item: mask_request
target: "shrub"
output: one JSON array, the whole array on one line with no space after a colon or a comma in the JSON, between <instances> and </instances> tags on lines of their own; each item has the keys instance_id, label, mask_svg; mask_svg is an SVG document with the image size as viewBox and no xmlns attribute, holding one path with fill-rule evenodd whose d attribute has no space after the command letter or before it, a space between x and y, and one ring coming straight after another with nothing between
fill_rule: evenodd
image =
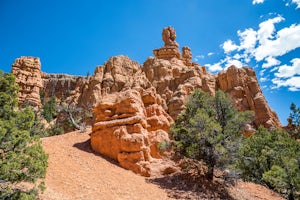
<instances>
[{"instance_id":1,"label":"shrub","mask_svg":"<svg viewBox=\"0 0 300 200\"><path fill-rule=\"evenodd\" d=\"M17 111L17 88L14 76L10 74L5 74L0 71L0 159L0 199L34 199L36 195L37 191L34 187L28 190L15 188L15 183L24 182L35 182L36 180L45 176L47 165L47 156L43 150L40 142L39 137L32 137L30 134L30 129L34 126L35 116L31 108L26 108L20 111Z\"/></svg>"},{"instance_id":2,"label":"shrub","mask_svg":"<svg viewBox=\"0 0 300 200\"><path fill-rule=\"evenodd\" d=\"M217 91L215 98L200 90L195 90L190 96L186 105L186 109L178 118L171 128L171 133L175 141L175 144L177 151L190 158L204 161L208 167L207 179L212 179L215 166L224 168L230 166L234 160L233 158L236 157L236 153L242 138L242 132L244 125L251 122L253 114L250 112L239 112L233 107L230 99L221 91Z\"/></svg>"},{"instance_id":3,"label":"shrub","mask_svg":"<svg viewBox=\"0 0 300 200\"><path fill-rule=\"evenodd\" d=\"M286 195L289 199L294 199L297 192L299 195L300 187L300 143L291 138L289 134L281 130L275 129L270 131L262 127L260 127L252 136L246 139L239 151L239 156L237 164L237 168L240 170L242 178L246 180L268 185L271 188Z\"/></svg>"}]
</instances>

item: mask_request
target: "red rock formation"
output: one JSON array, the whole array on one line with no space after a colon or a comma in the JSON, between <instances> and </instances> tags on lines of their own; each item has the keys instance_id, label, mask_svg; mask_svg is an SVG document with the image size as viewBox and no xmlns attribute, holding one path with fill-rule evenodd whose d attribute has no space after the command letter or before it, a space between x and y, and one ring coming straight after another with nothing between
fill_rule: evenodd
<instances>
[{"instance_id":1,"label":"red rock formation","mask_svg":"<svg viewBox=\"0 0 300 200\"><path fill-rule=\"evenodd\" d=\"M56 97L58 103L62 101L70 103L71 102L75 105L79 104L78 103L79 97L80 97L84 87L87 83L88 81L86 77L80 76L75 76L64 74L49 74L43 73L42 76L43 83L43 87L42 91L44 96L44 101L46 101L50 98L54 96Z\"/></svg>"},{"instance_id":2,"label":"red rock formation","mask_svg":"<svg viewBox=\"0 0 300 200\"><path fill-rule=\"evenodd\" d=\"M164 28L162 34L162 38L164 42L164 46L162 48L153 50L153 54L154 54L156 58L161 59L169 59L176 58L180 59L180 52L178 48L179 46L177 42L175 41L176 37L176 33L174 28L169 26L169 27Z\"/></svg>"},{"instance_id":3,"label":"red rock formation","mask_svg":"<svg viewBox=\"0 0 300 200\"><path fill-rule=\"evenodd\" d=\"M145 74L147 78L156 89L158 94L160 94L163 100L163 105L165 105L165 108L172 118L176 119L177 115L185 108L184 104L187 96L196 88L200 88L204 91L209 93L213 95L215 92L215 76L208 73L201 67L199 65L187 67L181 60L174 58L172 60L168 60L152 58L148 58L141 68Z\"/></svg>"},{"instance_id":4,"label":"red rock formation","mask_svg":"<svg viewBox=\"0 0 300 200\"><path fill-rule=\"evenodd\" d=\"M135 90L129 89L122 92L111 94L104 96L94 110L95 116L95 122L91 136L91 146L95 151L114 159L118 161L122 167L129 169L144 176L150 176L154 171L151 164L155 160L152 158L160 158L160 152L157 148L157 144L163 141L168 142L169 140L167 132L166 132L169 128L172 120L159 104L161 99L156 95L154 87L141 92Z\"/></svg>"},{"instance_id":5,"label":"red rock formation","mask_svg":"<svg viewBox=\"0 0 300 200\"><path fill-rule=\"evenodd\" d=\"M20 104L27 102L37 107L41 107L40 92L44 93L46 99L52 96L57 96L58 102L63 101L80 107L89 108L97 105L94 110L95 120L91 137L92 148L96 151L118 161L120 165L137 173L148 176L155 172L164 173L171 171L164 167L160 167L161 159L164 152L157 148L159 143L169 141L168 132L171 123L181 112L185 107L185 103L189 94L197 88L214 95L217 89L221 89L232 97L235 106L240 110L253 110L255 114L255 126L263 125L268 128L281 125L275 112L271 110L266 101L259 86L254 70L249 68L237 68L233 66L217 75L213 75L207 72L205 68L191 62L192 54L189 48L184 47L182 57L178 49L175 30L170 26L163 30L163 40L165 44L161 49L154 50L155 58L151 57L146 60L142 66L125 56L112 57L102 66L96 67L94 75L87 77L47 74L40 72L40 62L38 58L24 57L17 59L13 65L12 73L17 76L17 82L20 86L19 100Z\"/></svg>"},{"instance_id":6,"label":"red rock formation","mask_svg":"<svg viewBox=\"0 0 300 200\"><path fill-rule=\"evenodd\" d=\"M32 57L28 57L22 56L24 57L18 58L16 59L12 66L12 68L11 73L16 76L16 82L19 86L19 91L18 95L19 99L19 104L25 104L25 103L33 106L34 107L41 107L40 95L40 91L43 86L41 75L41 66L40 59L38 58Z\"/></svg>"},{"instance_id":7,"label":"red rock formation","mask_svg":"<svg viewBox=\"0 0 300 200\"><path fill-rule=\"evenodd\" d=\"M229 94L233 100L235 106L241 111L249 110L253 110L255 114L255 122L256 126L262 125L268 128L273 127L281 127L281 124L275 112L271 110L265 98L262 93L254 70L250 68L246 67L240 68L236 68L235 66L230 66L226 71L218 73L217 80L217 84L218 88L225 92Z\"/></svg>"}]
</instances>

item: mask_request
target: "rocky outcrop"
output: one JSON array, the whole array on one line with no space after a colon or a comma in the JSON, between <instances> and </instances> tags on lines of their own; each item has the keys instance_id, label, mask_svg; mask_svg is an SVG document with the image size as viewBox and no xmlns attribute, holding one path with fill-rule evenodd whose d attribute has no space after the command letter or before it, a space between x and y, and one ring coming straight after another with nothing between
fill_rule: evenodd
<instances>
[{"instance_id":1,"label":"rocky outcrop","mask_svg":"<svg viewBox=\"0 0 300 200\"><path fill-rule=\"evenodd\" d=\"M241 111L250 110L254 111L255 115L255 125L257 126L262 125L268 128L275 127L280 127L281 124L275 112L271 110L265 98L262 93L254 70L250 68L246 67L240 68L236 68L235 66L230 66L226 71L218 73L217 80L217 88L229 94L233 100L235 106Z\"/></svg>"},{"instance_id":2,"label":"rocky outcrop","mask_svg":"<svg viewBox=\"0 0 300 200\"><path fill-rule=\"evenodd\" d=\"M165 28L164 28L162 32L162 38L164 42L164 46L162 48L153 50L153 54L154 54L156 58L161 59L169 59L176 58L180 59L180 52L178 48L179 46L177 42L175 41L176 39L176 33L174 28L169 26Z\"/></svg>"},{"instance_id":3,"label":"rocky outcrop","mask_svg":"<svg viewBox=\"0 0 300 200\"><path fill-rule=\"evenodd\" d=\"M98 105L94 108L95 118L95 122L91 136L91 146L95 151L114 159L118 161L121 166L128 169L145 176L149 176L157 170L153 169L151 163L158 163L154 158L161 158L161 151L157 148L157 144L161 142L168 142L169 138L167 132L170 127L170 123L173 121L160 105L160 97L156 95L154 87L146 90L140 91L130 89L117 93L109 94L103 97ZM170 166L160 169L160 173L165 173L170 170Z\"/></svg>"},{"instance_id":4,"label":"rocky outcrop","mask_svg":"<svg viewBox=\"0 0 300 200\"><path fill-rule=\"evenodd\" d=\"M87 82L84 85L78 101L79 106L87 107L86 104L94 106L100 101L101 97L111 93L118 92L122 91L128 84L132 82L132 77L136 74L139 69L138 63L131 60L126 56L115 56L117 57L112 57L102 66L98 66L95 70L93 76L89 77Z\"/></svg>"},{"instance_id":5,"label":"rocky outcrop","mask_svg":"<svg viewBox=\"0 0 300 200\"><path fill-rule=\"evenodd\" d=\"M177 115L186 107L184 106L186 98L194 89L199 88L206 92L210 93L212 96L215 92L215 76L207 73L204 67L200 67L199 65L187 67L181 60L174 58L170 60L159 59L155 58L148 58L141 68L145 74L147 78L156 89L158 94L160 94L163 100L164 107L173 119L176 119Z\"/></svg>"},{"instance_id":6,"label":"rocky outcrop","mask_svg":"<svg viewBox=\"0 0 300 200\"><path fill-rule=\"evenodd\" d=\"M88 81L86 77L80 76L75 76L64 74L50 74L42 73L43 87L42 91L43 101L47 101L50 98L54 96L56 97L58 104L62 101L67 102L71 102L76 105L78 104L79 97L80 97L83 91L84 86L86 85Z\"/></svg>"},{"instance_id":7,"label":"rocky outcrop","mask_svg":"<svg viewBox=\"0 0 300 200\"><path fill-rule=\"evenodd\" d=\"M40 95L40 91L43 86L43 84L41 76L41 66L40 59L38 58L32 57L28 57L22 56L24 57L18 58L16 59L12 66L12 68L11 72L16 78L16 82L19 86L19 90L18 97L19 105L26 104L28 104L38 108L41 107Z\"/></svg>"}]
</instances>

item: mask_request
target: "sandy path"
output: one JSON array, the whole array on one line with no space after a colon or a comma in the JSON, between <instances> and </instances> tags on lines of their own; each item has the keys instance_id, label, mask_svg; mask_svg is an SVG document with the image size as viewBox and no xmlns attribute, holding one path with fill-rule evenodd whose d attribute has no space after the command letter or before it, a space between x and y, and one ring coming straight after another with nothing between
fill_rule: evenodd
<instances>
[{"instance_id":1,"label":"sandy path","mask_svg":"<svg viewBox=\"0 0 300 200\"><path fill-rule=\"evenodd\" d=\"M85 200L110 199L153 199L168 199L166 191L159 188L156 184L147 183L145 178L135 174L118 166L110 160L104 158L92 151L89 144L89 137L88 133L71 132L63 135L45 138L42 139L43 146L46 152L49 154L48 167L45 181L47 190L41 195L41 199L52 200L66 200L70 199L74 200L79 199Z\"/></svg>"}]
</instances>

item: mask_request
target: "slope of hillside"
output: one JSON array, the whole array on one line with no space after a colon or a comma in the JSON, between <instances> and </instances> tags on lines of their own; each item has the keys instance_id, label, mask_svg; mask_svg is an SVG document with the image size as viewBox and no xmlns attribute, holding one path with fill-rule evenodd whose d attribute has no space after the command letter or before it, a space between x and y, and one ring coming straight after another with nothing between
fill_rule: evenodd
<instances>
[{"instance_id":1,"label":"slope of hillside","mask_svg":"<svg viewBox=\"0 0 300 200\"><path fill-rule=\"evenodd\" d=\"M87 132L83 134L78 132L73 132L62 135L42 139L43 146L45 150L49 155L49 164L46 176L46 191L41 196L42 199L53 200L66 200L70 199L74 200L79 199L119 199L167 199L167 193L153 184L147 183L144 178L120 167L111 160L105 158L96 153L93 153L90 147L89 136Z\"/></svg>"},{"instance_id":2,"label":"slope of hillside","mask_svg":"<svg viewBox=\"0 0 300 200\"><path fill-rule=\"evenodd\" d=\"M215 188L210 187L215 185L211 183L207 189L207 185L193 185L191 180L184 180L178 175L168 177L148 178L142 177L120 167L113 161L93 152L90 147L90 130L84 133L73 132L62 135L45 138L41 139L45 150L49 155L49 165L45 180L47 189L40 197L40 199L51 200L88 200L92 199L96 200L107 199L150 199L154 200L169 199L204 199L198 196L206 196L205 199L210 198L206 195L212 195L213 199L220 199L220 196L228 196L228 199L271 199L276 200L282 199L279 195L269 190L262 186L251 183L240 183L229 190L229 194L235 198L232 198L225 194L213 194L223 192Z\"/></svg>"}]
</instances>

